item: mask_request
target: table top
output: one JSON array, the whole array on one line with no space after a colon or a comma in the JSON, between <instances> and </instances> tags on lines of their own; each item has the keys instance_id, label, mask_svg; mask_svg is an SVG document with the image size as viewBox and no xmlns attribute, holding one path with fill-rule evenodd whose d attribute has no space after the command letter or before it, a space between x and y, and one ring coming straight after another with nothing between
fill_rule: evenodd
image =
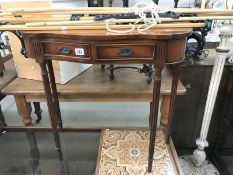
<instances>
[{"instance_id":1,"label":"table top","mask_svg":"<svg viewBox=\"0 0 233 175\"><path fill-rule=\"evenodd\" d=\"M57 88L59 95L66 95L70 98L75 97L71 95L85 95L91 98L96 98L93 96L101 96L105 97L107 96L110 98L114 96L120 96L126 98L142 99L140 98L150 99L152 95L153 89L153 81L150 85L146 83L147 77L143 74L138 73L137 70L131 69L118 69L114 71L115 79L111 82L109 78L110 71L107 69L102 70L100 66L95 65L90 68L74 78L65 85L57 84ZM44 95L44 90L42 82L38 81L18 78L13 81L6 87L2 91L3 93L12 95L23 94L40 95ZM161 95L168 95L171 93L172 77L169 70L164 69L162 74ZM181 95L185 94L186 90L184 86L179 81L178 86L177 94Z\"/></svg>"},{"instance_id":2,"label":"table top","mask_svg":"<svg viewBox=\"0 0 233 175\"><path fill-rule=\"evenodd\" d=\"M106 30L70 30L50 31L22 31L22 34L26 36L30 36L31 35L39 37L52 37L67 38L67 37L75 39L80 39L101 40L111 40L118 39L116 40L123 39L147 39L151 40L156 39L171 39L182 38L190 35L193 29L191 28L163 28L161 29L151 29L141 32L140 32L136 30L126 33L116 33L110 32Z\"/></svg>"}]
</instances>

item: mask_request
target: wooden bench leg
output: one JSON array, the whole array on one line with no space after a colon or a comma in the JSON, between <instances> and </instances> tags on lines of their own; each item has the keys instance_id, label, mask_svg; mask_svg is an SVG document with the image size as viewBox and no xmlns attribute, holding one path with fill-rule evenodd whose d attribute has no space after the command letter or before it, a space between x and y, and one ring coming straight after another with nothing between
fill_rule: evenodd
<instances>
[{"instance_id":1,"label":"wooden bench leg","mask_svg":"<svg viewBox=\"0 0 233 175\"><path fill-rule=\"evenodd\" d=\"M160 121L162 125L167 125L168 123L169 110L170 104L170 95L165 95L163 96L162 97L161 112L161 119Z\"/></svg>"},{"instance_id":2,"label":"wooden bench leg","mask_svg":"<svg viewBox=\"0 0 233 175\"><path fill-rule=\"evenodd\" d=\"M42 114L41 106L40 108L40 103L38 102L33 102L34 107L35 111L34 113L37 115L37 119L36 122L39 123L41 121L42 117L41 112Z\"/></svg>"},{"instance_id":3,"label":"wooden bench leg","mask_svg":"<svg viewBox=\"0 0 233 175\"><path fill-rule=\"evenodd\" d=\"M17 108L19 114L23 119L24 125L26 126L30 126L34 125L32 123L31 113L32 111L31 104L30 102L26 102L25 96L23 95L16 95L15 98L15 100Z\"/></svg>"}]
</instances>

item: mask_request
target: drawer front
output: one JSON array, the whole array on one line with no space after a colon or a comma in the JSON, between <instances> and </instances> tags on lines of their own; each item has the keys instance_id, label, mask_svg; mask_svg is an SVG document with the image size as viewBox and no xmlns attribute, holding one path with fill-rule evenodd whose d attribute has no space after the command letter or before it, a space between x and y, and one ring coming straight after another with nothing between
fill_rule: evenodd
<instances>
[{"instance_id":1,"label":"drawer front","mask_svg":"<svg viewBox=\"0 0 233 175\"><path fill-rule=\"evenodd\" d=\"M140 44L117 44L99 45L97 43L96 48L96 59L99 60L124 60L137 59L154 60L155 50L155 45L153 44L146 44L148 45Z\"/></svg>"},{"instance_id":2,"label":"drawer front","mask_svg":"<svg viewBox=\"0 0 233 175\"><path fill-rule=\"evenodd\" d=\"M49 56L65 56L75 58L85 59L89 59L91 58L90 47L91 49L90 44L71 43L60 42L58 42L42 41L43 53L44 55Z\"/></svg>"}]
</instances>

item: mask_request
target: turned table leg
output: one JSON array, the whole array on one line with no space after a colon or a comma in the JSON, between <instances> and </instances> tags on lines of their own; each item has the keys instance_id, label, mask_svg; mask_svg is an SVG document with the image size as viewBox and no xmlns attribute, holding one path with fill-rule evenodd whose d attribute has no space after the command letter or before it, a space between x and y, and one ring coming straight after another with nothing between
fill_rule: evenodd
<instances>
[{"instance_id":1,"label":"turned table leg","mask_svg":"<svg viewBox=\"0 0 233 175\"><path fill-rule=\"evenodd\" d=\"M59 102L58 98L58 94L57 92L55 80L53 67L52 62L53 61L48 61L48 70L50 82L52 93L53 100L55 107L55 111L57 118L58 125L61 130L63 129L62 120L61 115Z\"/></svg>"},{"instance_id":2,"label":"turned table leg","mask_svg":"<svg viewBox=\"0 0 233 175\"><path fill-rule=\"evenodd\" d=\"M161 75L162 71L165 66L166 52L167 48L167 44L163 42L161 42L158 46L157 51L158 49L158 51L154 65L154 82L153 91L152 102L150 105L150 134L149 143L148 162L148 172L151 173L152 169L153 160L154 156L154 151L156 138L156 134L158 115L159 105L160 99L160 95L161 81L162 77Z\"/></svg>"},{"instance_id":3,"label":"turned table leg","mask_svg":"<svg viewBox=\"0 0 233 175\"><path fill-rule=\"evenodd\" d=\"M41 113L42 114L41 106L40 108L40 103L38 102L33 102L34 107L35 111L33 112L37 115L37 119L36 122L39 123L41 121L42 117Z\"/></svg>"},{"instance_id":4,"label":"turned table leg","mask_svg":"<svg viewBox=\"0 0 233 175\"><path fill-rule=\"evenodd\" d=\"M14 96L17 108L19 115L23 118L23 122L25 126L30 126L34 125L32 123L31 113L32 111L31 104L30 102L26 102L25 96L23 95L16 95Z\"/></svg>"},{"instance_id":5,"label":"turned table leg","mask_svg":"<svg viewBox=\"0 0 233 175\"><path fill-rule=\"evenodd\" d=\"M60 120L59 128L62 132L62 123L61 118L60 109L57 91L55 81L53 68L52 63L49 59L49 61L44 61L41 63L40 64L41 69L41 73L43 81L45 91L46 95L47 102L49 113L51 123L54 136L55 143L60 162L61 166L61 174L69 174L69 167L64 157L62 152L60 140L58 128L58 123Z\"/></svg>"},{"instance_id":6,"label":"turned table leg","mask_svg":"<svg viewBox=\"0 0 233 175\"><path fill-rule=\"evenodd\" d=\"M167 126L168 122L169 111L170 101L170 95L164 95L162 96L161 109L161 118L160 123L163 125Z\"/></svg>"},{"instance_id":7,"label":"turned table leg","mask_svg":"<svg viewBox=\"0 0 233 175\"><path fill-rule=\"evenodd\" d=\"M55 143L56 147L56 149L61 149L61 147L59 135L57 124L57 119L56 104L55 106L53 97L52 93L52 90L49 77L49 73L47 67L47 63L46 61L42 61L44 62L40 63L41 71L41 73L43 81L45 91L47 102L49 113L51 124L54 136ZM55 87L56 89L56 84ZM52 73L51 71L50 73Z\"/></svg>"}]
</instances>

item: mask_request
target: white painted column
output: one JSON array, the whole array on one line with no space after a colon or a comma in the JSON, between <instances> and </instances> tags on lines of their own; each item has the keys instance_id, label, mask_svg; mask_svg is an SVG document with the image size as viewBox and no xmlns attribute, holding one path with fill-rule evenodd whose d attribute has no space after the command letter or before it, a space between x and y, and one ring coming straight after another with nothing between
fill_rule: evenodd
<instances>
[{"instance_id":1,"label":"white painted column","mask_svg":"<svg viewBox=\"0 0 233 175\"><path fill-rule=\"evenodd\" d=\"M205 160L206 159L206 155L204 151L204 148L208 146L207 137L208 132L210 123L212 116L215 103L220 83L225 63L227 54L229 50L226 45L228 40L232 37L233 29L233 27L226 26L224 27L223 27L219 36L220 36L220 44L218 48L215 50L217 51L216 58L213 69L207 98L206 103L203 119L202 126L200 134L200 136L196 141L196 143L198 147L199 148L194 151L193 163L197 166L201 166Z\"/></svg>"},{"instance_id":2,"label":"white painted column","mask_svg":"<svg viewBox=\"0 0 233 175\"><path fill-rule=\"evenodd\" d=\"M184 175L196 174L201 175L219 175L219 173L215 166L210 162L206 160L206 154L204 150L208 145L207 137L210 123L212 116L215 103L220 83L225 63L227 55L229 51L229 50L226 45L228 40L233 36L233 26L223 26L221 30L221 32L219 36L220 38L220 44L219 46L216 50L217 54L216 55L216 59L214 64L208 93L206 103L203 119L202 126L200 133L200 137L196 140L196 143L198 147L193 153L193 155L183 156L180 157L180 161Z\"/></svg>"}]
</instances>

